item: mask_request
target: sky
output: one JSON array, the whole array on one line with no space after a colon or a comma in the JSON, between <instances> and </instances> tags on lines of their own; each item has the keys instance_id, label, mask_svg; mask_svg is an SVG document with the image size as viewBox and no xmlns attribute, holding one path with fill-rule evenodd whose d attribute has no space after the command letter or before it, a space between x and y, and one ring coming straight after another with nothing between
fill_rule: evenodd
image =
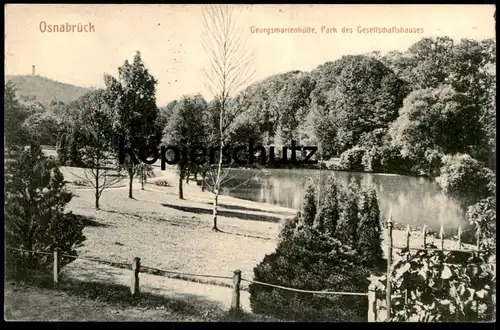
<instances>
[{"instance_id":1,"label":"sky","mask_svg":"<svg viewBox=\"0 0 500 330\"><path fill-rule=\"evenodd\" d=\"M131 61L136 51L140 51L145 65L157 80L157 101L160 106L183 95L200 93L208 99L212 98L201 73L206 57L201 42L203 30L201 5L154 5L94 4L90 5L20 4L7 4L5 8L5 74L10 75L30 74L34 64L37 74L62 82L87 87L104 87L104 73L117 76L119 67L127 60ZM240 5L242 9L237 21L241 35L247 37L247 46L255 51L255 73L253 81L258 81L272 75L294 70L309 71L328 61L333 61L344 55L365 53L376 51L406 50L412 44L425 37L448 36L458 41L462 38L478 39L495 38L494 5ZM44 27L53 24L92 24L94 31L66 33L60 32L49 33ZM316 33L299 34L295 33L274 34L252 33L255 28L284 28L289 27L314 27ZM357 28L391 27L421 29L422 33L360 33ZM343 27L352 29L352 33L342 33ZM338 33L326 33L328 29L334 27Z\"/></svg>"}]
</instances>

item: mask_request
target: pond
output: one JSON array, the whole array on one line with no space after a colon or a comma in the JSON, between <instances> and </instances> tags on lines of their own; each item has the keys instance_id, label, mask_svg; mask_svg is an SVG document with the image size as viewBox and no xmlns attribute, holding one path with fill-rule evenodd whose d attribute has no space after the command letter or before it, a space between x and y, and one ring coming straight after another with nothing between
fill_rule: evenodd
<instances>
[{"instance_id":1,"label":"pond","mask_svg":"<svg viewBox=\"0 0 500 330\"><path fill-rule=\"evenodd\" d=\"M296 209L300 209L302 203L304 191L308 178L312 179L316 185L319 179L322 185L330 175L334 175L340 183L346 186L353 176L362 187L373 185L377 191L381 213L381 219L386 219L391 205L393 221L403 225L421 226L425 224L432 229L439 229L442 222L446 229L456 229L460 225L467 226L464 212L457 201L445 195L437 184L430 179L397 175L302 169L268 169L264 170L244 169L231 169L228 177L233 178L223 186L222 193L234 197Z\"/></svg>"}]
</instances>

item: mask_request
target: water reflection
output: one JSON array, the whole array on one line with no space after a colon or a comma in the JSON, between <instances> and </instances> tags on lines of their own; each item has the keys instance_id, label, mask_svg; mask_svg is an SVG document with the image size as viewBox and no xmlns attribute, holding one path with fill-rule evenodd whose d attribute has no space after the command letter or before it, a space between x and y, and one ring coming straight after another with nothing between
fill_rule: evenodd
<instances>
[{"instance_id":1,"label":"water reflection","mask_svg":"<svg viewBox=\"0 0 500 330\"><path fill-rule=\"evenodd\" d=\"M223 194L254 201L267 203L295 209L299 209L302 203L304 188L309 177L315 184L320 186L324 184L329 175L333 174L341 184L346 186L352 177L362 186L374 185L378 193L382 219L385 219L391 206L394 221L400 224L420 225L424 224L437 230L442 222L446 228L452 228L456 229L459 224L466 225L464 212L455 200L444 195L437 184L427 179L394 175L347 172L340 172L321 170L292 170L270 169L266 170L232 169L231 176L236 178L226 184Z\"/></svg>"}]
</instances>

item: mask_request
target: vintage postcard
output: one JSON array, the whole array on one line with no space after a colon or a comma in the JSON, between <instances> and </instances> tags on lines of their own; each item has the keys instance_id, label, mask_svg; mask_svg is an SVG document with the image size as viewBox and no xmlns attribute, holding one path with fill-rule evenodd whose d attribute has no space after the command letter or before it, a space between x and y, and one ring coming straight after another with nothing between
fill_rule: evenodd
<instances>
[{"instance_id":1,"label":"vintage postcard","mask_svg":"<svg viewBox=\"0 0 500 330\"><path fill-rule=\"evenodd\" d=\"M496 314L496 69L495 7L491 5L272 5L7 4L5 8L4 155L5 188L5 319L9 321L274 322L493 322Z\"/></svg>"}]
</instances>

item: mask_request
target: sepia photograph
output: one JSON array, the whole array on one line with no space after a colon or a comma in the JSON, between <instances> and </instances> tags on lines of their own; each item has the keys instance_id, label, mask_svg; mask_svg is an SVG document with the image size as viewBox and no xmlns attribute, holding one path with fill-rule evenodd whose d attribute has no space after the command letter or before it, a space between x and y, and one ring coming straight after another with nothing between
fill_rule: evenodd
<instances>
[{"instance_id":1,"label":"sepia photograph","mask_svg":"<svg viewBox=\"0 0 500 330\"><path fill-rule=\"evenodd\" d=\"M469 5L113 4L7 4L4 8L5 27L4 128L4 317L5 321L208 322L496 322L496 18L494 5Z\"/></svg>"}]
</instances>

